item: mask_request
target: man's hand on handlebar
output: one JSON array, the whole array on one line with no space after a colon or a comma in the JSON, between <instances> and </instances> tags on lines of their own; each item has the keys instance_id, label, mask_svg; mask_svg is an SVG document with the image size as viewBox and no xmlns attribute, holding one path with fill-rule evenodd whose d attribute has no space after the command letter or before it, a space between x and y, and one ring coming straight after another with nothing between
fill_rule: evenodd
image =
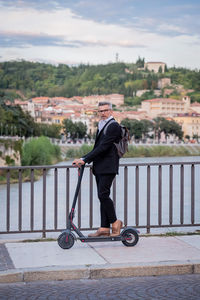
<instances>
[{"instance_id":1,"label":"man's hand on handlebar","mask_svg":"<svg viewBox=\"0 0 200 300\"><path fill-rule=\"evenodd\" d=\"M85 164L85 162L81 159L76 159L72 162L72 166L73 165L77 167L81 167L80 166Z\"/></svg>"}]
</instances>

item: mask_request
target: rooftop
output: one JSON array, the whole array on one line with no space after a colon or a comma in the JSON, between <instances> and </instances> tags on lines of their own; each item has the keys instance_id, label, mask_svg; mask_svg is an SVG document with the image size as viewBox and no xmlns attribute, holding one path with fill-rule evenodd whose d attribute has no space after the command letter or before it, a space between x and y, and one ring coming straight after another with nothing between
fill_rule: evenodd
<instances>
[{"instance_id":1,"label":"rooftop","mask_svg":"<svg viewBox=\"0 0 200 300\"><path fill-rule=\"evenodd\" d=\"M183 101L182 100L178 100L170 98L156 98L152 99L144 100L141 102L168 102L179 103L183 103Z\"/></svg>"}]
</instances>

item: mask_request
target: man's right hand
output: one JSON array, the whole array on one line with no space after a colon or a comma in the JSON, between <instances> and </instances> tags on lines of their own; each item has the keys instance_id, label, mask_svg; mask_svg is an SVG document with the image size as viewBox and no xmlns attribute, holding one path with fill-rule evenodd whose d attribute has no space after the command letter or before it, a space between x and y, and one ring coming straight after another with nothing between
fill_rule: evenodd
<instances>
[{"instance_id":1,"label":"man's right hand","mask_svg":"<svg viewBox=\"0 0 200 300\"><path fill-rule=\"evenodd\" d=\"M77 167L81 167L80 166L85 164L85 162L81 159L76 159L72 162L72 166L73 165Z\"/></svg>"}]
</instances>

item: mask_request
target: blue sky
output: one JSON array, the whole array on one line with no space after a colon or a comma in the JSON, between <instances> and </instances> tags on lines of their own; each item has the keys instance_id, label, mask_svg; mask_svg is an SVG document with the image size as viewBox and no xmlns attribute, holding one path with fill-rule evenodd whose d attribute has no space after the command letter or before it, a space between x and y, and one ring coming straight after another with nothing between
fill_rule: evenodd
<instances>
[{"instance_id":1,"label":"blue sky","mask_svg":"<svg viewBox=\"0 0 200 300\"><path fill-rule=\"evenodd\" d=\"M135 62L139 56L144 57L146 61L161 61L166 62L168 66L177 66L200 69L200 0L194 0L142 0L56 0L52 1L30 0L0 0L0 61L15 60L21 59L51 63L64 63L71 64L88 63L93 64L114 62L117 52L120 61L129 62Z\"/></svg>"}]
</instances>

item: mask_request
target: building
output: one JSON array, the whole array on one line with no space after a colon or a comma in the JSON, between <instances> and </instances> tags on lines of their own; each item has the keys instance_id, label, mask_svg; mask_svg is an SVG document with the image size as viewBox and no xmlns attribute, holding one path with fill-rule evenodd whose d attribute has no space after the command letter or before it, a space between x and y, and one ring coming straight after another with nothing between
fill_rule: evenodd
<instances>
[{"instance_id":1,"label":"building","mask_svg":"<svg viewBox=\"0 0 200 300\"><path fill-rule=\"evenodd\" d=\"M200 103L199 102L195 102L190 105L191 110L195 112L200 113Z\"/></svg>"},{"instance_id":2,"label":"building","mask_svg":"<svg viewBox=\"0 0 200 300\"><path fill-rule=\"evenodd\" d=\"M124 95L118 94L110 94L108 95L95 95L87 96L82 99L84 105L98 105L99 102L103 102L106 101L112 103L113 105L120 106L124 104Z\"/></svg>"},{"instance_id":3,"label":"building","mask_svg":"<svg viewBox=\"0 0 200 300\"><path fill-rule=\"evenodd\" d=\"M166 64L162 62L148 62L144 64L144 69L148 69L150 71L154 71L152 72L158 73L160 70L161 68L163 74L165 72L165 68Z\"/></svg>"},{"instance_id":4,"label":"building","mask_svg":"<svg viewBox=\"0 0 200 300\"><path fill-rule=\"evenodd\" d=\"M24 111L29 112L32 117L35 118L35 107L34 103L30 100L28 101L24 101L17 99L15 99L14 102L15 105L19 105L22 109Z\"/></svg>"},{"instance_id":5,"label":"building","mask_svg":"<svg viewBox=\"0 0 200 300\"><path fill-rule=\"evenodd\" d=\"M147 100L142 101L141 110L142 110L146 111L149 116L150 117L154 118L158 116L162 116L164 117L169 116L173 116L179 113L187 113L190 107L190 98L188 97L183 97L183 99L182 100L178 100L169 98L159 98Z\"/></svg>"},{"instance_id":6,"label":"building","mask_svg":"<svg viewBox=\"0 0 200 300\"><path fill-rule=\"evenodd\" d=\"M200 137L200 114L198 113L186 113L184 114L177 114L177 116L173 117L174 121L175 121L180 125L182 126L182 130L184 133L184 137L188 135L191 139L192 138L195 136L196 136Z\"/></svg>"}]
</instances>

